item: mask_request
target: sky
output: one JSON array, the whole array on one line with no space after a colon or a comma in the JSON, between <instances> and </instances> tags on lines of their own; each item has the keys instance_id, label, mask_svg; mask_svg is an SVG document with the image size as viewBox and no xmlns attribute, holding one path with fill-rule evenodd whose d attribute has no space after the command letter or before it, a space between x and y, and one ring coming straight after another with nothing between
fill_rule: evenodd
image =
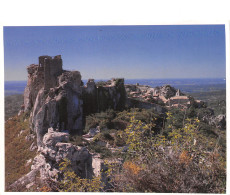
<instances>
[{"instance_id":1,"label":"sky","mask_svg":"<svg viewBox=\"0 0 230 195\"><path fill-rule=\"evenodd\" d=\"M187 78L225 78L226 74L225 35L225 25L152 25L150 26L56 26L4 27L4 67L5 81L15 80L27 80L27 74L26 67L31 64L38 64L38 57L42 55L50 55L48 56L62 55L63 63L63 69L68 70L76 70L80 71L83 79L93 78L98 79L108 79L116 77L121 77L127 79Z\"/></svg>"}]
</instances>

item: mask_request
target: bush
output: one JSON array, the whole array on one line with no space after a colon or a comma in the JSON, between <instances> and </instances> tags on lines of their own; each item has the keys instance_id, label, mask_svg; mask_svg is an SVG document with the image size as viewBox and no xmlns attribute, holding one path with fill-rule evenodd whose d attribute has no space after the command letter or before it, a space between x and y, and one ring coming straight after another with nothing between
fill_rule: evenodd
<instances>
[{"instance_id":1,"label":"bush","mask_svg":"<svg viewBox=\"0 0 230 195\"><path fill-rule=\"evenodd\" d=\"M126 139L127 139L126 135L124 131L117 131L115 135L114 146L116 146L120 147L125 145L126 143Z\"/></svg>"},{"instance_id":2,"label":"bush","mask_svg":"<svg viewBox=\"0 0 230 195\"><path fill-rule=\"evenodd\" d=\"M92 179L87 179L81 178L78 176L76 174L70 167L71 163L68 159L63 159L65 160L61 163L60 164L60 170L61 170L63 175L63 179L60 183L60 185L61 191L66 192L98 192L102 191L103 187L103 184L100 177L95 177Z\"/></svg>"},{"instance_id":3,"label":"bush","mask_svg":"<svg viewBox=\"0 0 230 195\"><path fill-rule=\"evenodd\" d=\"M77 146L85 146L89 144L87 141L82 138L82 136L74 135L70 135L70 143L71 143Z\"/></svg>"},{"instance_id":4,"label":"bush","mask_svg":"<svg viewBox=\"0 0 230 195\"><path fill-rule=\"evenodd\" d=\"M106 147L98 145L96 142L92 142L94 143L91 143L88 147L89 150L94 153L99 153L101 158L104 159L104 158L108 158L112 156L112 152Z\"/></svg>"},{"instance_id":5,"label":"bush","mask_svg":"<svg viewBox=\"0 0 230 195\"><path fill-rule=\"evenodd\" d=\"M100 126L100 128L102 131L108 129L112 129L113 127L112 121L116 116L116 112L113 110L110 109L104 112L96 113L86 117L86 123L84 132L86 133L92 128L97 128L95 127Z\"/></svg>"},{"instance_id":6,"label":"bush","mask_svg":"<svg viewBox=\"0 0 230 195\"><path fill-rule=\"evenodd\" d=\"M171 131L167 138L160 134L156 136L145 136L145 131L151 126L133 118L132 116L131 122L125 131L127 135L127 144L129 144L128 156L129 156L123 166L122 171L115 174L113 179L115 191L138 192L149 192L172 193L225 193L226 185L226 156L221 151L221 147L216 141L216 139L208 138L198 132L200 121L197 119L186 119L183 128L176 128L170 125ZM168 120L173 120L173 116L168 113Z\"/></svg>"}]
</instances>

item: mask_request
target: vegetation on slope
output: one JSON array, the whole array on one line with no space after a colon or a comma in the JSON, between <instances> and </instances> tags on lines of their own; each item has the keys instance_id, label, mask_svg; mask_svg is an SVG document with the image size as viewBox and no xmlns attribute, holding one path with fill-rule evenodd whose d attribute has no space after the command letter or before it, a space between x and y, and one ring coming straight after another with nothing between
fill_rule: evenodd
<instances>
[{"instance_id":1,"label":"vegetation on slope","mask_svg":"<svg viewBox=\"0 0 230 195\"><path fill-rule=\"evenodd\" d=\"M197 117L191 118L185 118L184 122L180 127L175 125L174 121L178 121L178 115L174 115L168 111L165 125L168 129L166 134L163 128L158 134L153 130L156 125L156 117L144 118L144 122L136 118L142 112L147 112L144 109L143 111L127 113L125 119L129 118L127 127L123 132L122 138L124 139L124 144L128 146L128 151L120 153L116 158L123 158L122 164L117 164L109 160L115 156L108 156L105 162L107 169L102 171L109 179L109 185L104 184L99 181L90 180L89 182L97 186L110 186L105 191L124 192L147 192L170 193L225 193L226 189L226 155L223 144L220 143L220 137L225 135L224 133L217 136L209 136L200 131L200 127L201 123ZM65 178L68 188L64 188L68 191L90 191L93 189L96 191L103 191L105 189L86 186L82 188L78 185L80 180L74 180L78 177L67 170L66 174L70 174L69 178ZM98 135L95 139L106 140L112 140L108 131ZM117 130L116 134L123 130ZM70 177L72 174L73 178Z\"/></svg>"},{"instance_id":2,"label":"vegetation on slope","mask_svg":"<svg viewBox=\"0 0 230 195\"><path fill-rule=\"evenodd\" d=\"M147 192L170 193L224 193L226 188L226 162L225 155L220 148L221 147L215 139L211 139L204 136L198 132L199 126L199 119L193 120L187 119L185 124L182 128L176 129L171 126L172 130L167 137L163 135L159 134L155 137L150 130L152 124L145 124L137 119L133 116L130 124L125 131L127 135L127 144L129 144L129 148L125 162L123 164L122 169L119 169L112 167L110 171L111 182L114 187L113 191L120 192ZM168 114L168 119L173 117L169 112Z\"/></svg>"},{"instance_id":3,"label":"vegetation on slope","mask_svg":"<svg viewBox=\"0 0 230 195\"><path fill-rule=\"evenodd\" d=\"M7 120L5 124L5 184L6 190L7 190L10 184L11 184L30 171L31 163L33 162L29 163L26 167L26 162L30 159L34 158L36 154L36 151L31 152L30 149L29 149L33 141L31 140L26 141L26 136L30 134L29 124L29 120L27 115L25 114L19 117L17 116L13 117L11 120Z\"/></svg>"},{"instance_id":4,"label":"vegetation on slope","mask_svg":"<svg viewBox=\"0 0 230 195\"><path fill-rule=\"evenodd\" d=\"M167 193L172 192L195 193L225 193L226 187L226 132L212 125L210 125L201 119L212 111L208 108L199 108L192 106L185 110L177 109L172 109L165 115L156 114L153 110L137 109L132 109L121 112L116 112L112 110L107 110L106 112L98 113L88 116L86 122L86 131L99 125L102 131L94 137L94 142L86 144L92 152L100 153L108 162L113 158L123 158L123 164L107 164L108 170L105 172L110 179L110 188L106 191L125 192L162 192ZM105 149L106 147L95 145L97 141L107 142L114 148L121 146L128 146L128 152L112 153Z\"/></svg>"},{"instance_id":5,"label":"vegetation on slope","mask_svg":"<svg viewBox=\"0 0 230 195\"><path fill-rule=\"evenodd\" d=\"M110 180L109 191L124 192L173 192L206 193L225 193L226 189L226 132L208 124L202 120L203 116L210 111L208 108L199 108L191 107L187 110L173 109L165 115L160 115L151 110L133 108L119 112L109 110L91 115L86 118L85 134L91 128L100 127L101 132L95 136L93 142L88 142L81 137L76 135L71 136L70 140L73 144L85 146L92 152L100 153L102 158L106 160L108 169L103 172ZM5 127L6 173L6 187L30 171L30 165L25 166L27 160L34 157L36 153L28 151L32 141L25 141L25 136L29 134L28 120L26 115L20 116L16 116L6 122ZM68 161L64 161L62 165L64 179L57 185L55 190L60 191L104 191L101 186L106 185L96 177L93 181L80 178L68 168ZM214 106L215 111L225 113L225 104L219 110L218 102L225 97L224 95L214 99L210 94L201 99L207 98L209 106ZM113 148L127 147L127 150L114 153L106 147L97 145L97 141L107 142ZM122 164L112 164L108 161L113 158L122 158ZM54 191L52 188L44 186L40 191ZM20 136L21 130L24 130Z\"/></svg>"},{"instance_id":6,"label":"vegetation on slope","mask_svg":"<svg viewBox=\"0 0 230 195\"><path fill-rule=\"evenodd\" d=\"M226 114L226 90L218 90L218 91L200 92L192 93L188 94L192 96L196 99L202 100L203 101L207 103L207 106L213 109L216 115L222 114Z\"/></svg>"}]
</instances>

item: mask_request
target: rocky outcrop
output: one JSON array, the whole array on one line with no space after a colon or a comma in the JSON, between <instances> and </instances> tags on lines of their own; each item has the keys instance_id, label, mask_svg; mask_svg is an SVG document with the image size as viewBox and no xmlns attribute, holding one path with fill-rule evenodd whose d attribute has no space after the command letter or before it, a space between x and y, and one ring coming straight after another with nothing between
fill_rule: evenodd
<instances>
[{"instance_id":1,"label":"rocky outcrop","mask_svg":"<svg viewBox=\"0 0 230 195\"><path fill-rule=\"evenodd\" d=\"M28 111L32 109L32 108L35 103L36 98L39 91L44 85L44 71L40 70L42 69L37 66L39 65L35 65L33 64L27 67L28 76L27 85L24 92L24 111Z\"/></svg>"},{"instance_id":2,"label":"rocky outcrop","mask_svg":"<svg viewBox=\"0 0 230 195\"><path fill-rule=\"evenodd\" d=\"M71 162L71 167L75 172L79 176L85 178L92 178L93 174L92 163L92 156L86 148L76 146L70 143L68 143L69 139L69 133L59 132L54 131L53 128L49 128L48 132L44 135L42 147L39 147L39 153L34 159L31 167L31 171L27 174L12 184L10 187L15 189L21 187L25 187L34 184L36 178L43 182L50 179L55 182L60 180L62 174L59 169L59 164L65 159L69 159Z\"/></svg>"},{"instance_id":3,"label":"rocky outcrop","mask_svg":"<svg viewBox=\"0 0 230 195\"><path fill-rule=\"evenodd\" d=\"M49 127L52 127L59 130L59 131L63 131L67 130L69 132L77 133L81 134L82 128L82 110L81 87L80 89L81 81L81 74L77 71L72 72L65 72L61 74L58 78L58 83L56 87L48 90L41 88L37 96L32 113L31 118L31 128L36 132L37 136L37 142L38 146L41 146L43 137L47 131Z\"/></svg>"},{"instance_id":4,"label":"rocky outcrop","mask_svg":"<svg viewBox=\"0 0 230 195\"><path fill-rule=\"evenodd\" d=\"M98 96L97 91L96 82L95 84L94 79L89 79L87 83L83 88L82 92L82 96L84 101L83 102L83 115L86 116L90 114L90 113L94 113L97 112L98 108L97 101Z\"/></svg>"},{"instance_id":5,"label":"rocky outcrop","mask_svg":"<svg viewBox=\"0 0 230 195\"><path fill-rule=\"evenodd\" d=\"M217 116L216 119L216 126L221 129L226 129L226 115L221 114Z\"/></svg>"},{"instance_id":6,"label":"rocky outcrop","mask_svg":"<svg viewBox=\"0 0 230 195\"><path fill-rule=\"evenodd\" d=\"M108 109L118 110L122 110L125 108L126 100L126 91L124 85L124 79L113 79L104 83L102 84L104 85L97 85L94 81L93 79L89 79L85 87L83 87L83 108L84 116L86 116L92 113L104 111Z\"/></svg>"},{"instance_id":7,"label":"rocky outcrop","mask_svg":"<svg viewBox=\"0 0 230 195\"><path fill-rule=\"evenodd\" d=\"M59 174L60 173L59 169L59 165L62 160L66 158L71 161L72 168L80 177L87 178L92 178L92 157L86 148L76 146L67 142L69 142L69 134L62 132L55 132L51 127L45 135L43 139L43 147L40 147L39 150L42 153L36 157L32 166L32 169L39 167L42 179L49 178L54 180L58 180Z\"/></svg>"},{"instance_id":8,"label":"rocky outcrop","mask_svg":"<svg viewBox=\"0 0 230 195\"><path fill-rule=\"evenodd\" d=\"M81 74L77 71L66 71L62 69L62 60L60 55L54 57L46 56L40 56L38 65L31 64L27 69L28 73L28 80L24 95L24 112L31 111L30 124L31 129L36 133L38 146L42 146L42 140L49 127L51 127L60 131L67 131L73 134L81 134L84 127L84 120L87 115L97 112L104 111L108 109L120 110L124 109L126 101L126 92L124 86L124 79L113 79L104 86L97 86L92 78L89 80L86 86L83 86L83 82L81 80Z\"/></svg>"},{"instance_id":9,"label":"rocky outcrop","mask_svg":"<svg viewBox=\"0 0 230 195\"><path fill-rule=\"evenodd\" d=\"M166 108L158 104L154 103L146 102L130 98L127 98L127 103L128 107L138 108L145 109L152 109L157 113L164 113L168 110Z\"/></svg>"},{"instance_id":10,"label":"rocky outcrop","mask_svg":"<svg viewBox=\"0 0 230 195\"><path fill-rule=\"evenodd\" d=\"M19 115L23 112L30 112L30 127L33 133L30 135L36 134L37 141L32 143L30 147L31 151L38 149L39 154L34 158L30 173L17 181L14 185L16 186L20 184L24 185L31 186L36 175L39 171L41 180L52 179L54 182L60 179L59 163L66 158L70 160L72 168L80 177L87 178L91 178L93 174L92 163L92 157L88 150L83 147L79 147L69 143L69 134L81 134L84 126L84 117L89 114L106 110L110 108L116 110L120 110L124 109L126 101L126 92L124 86L124 79L113 79L103 86L96 85L93 79L89 80L86 86L83 86L80 72L76 71L66 71L62 69L62 60L60 55L54 57L46 56L40 56L38 65L33 64L27 67L28 75L28 80L24 95L24 104Z\"/></svg>"},{"instance_id":11,"label":"rocky outcrop","mask_svg":"<svg viewBox=\"0 0 230 195\"><path fill-rule=\"evenodd\" d=\"M177 92L175 88L169 85L166 85L159 88L160 97L161 96L163 96L167 99L172 97L176 95L176 91Z\"/></svg>"},{"instance_id":12,"label":"rocky outcrop","mask_svg":"<svg viewBox=\"0 0 230 195\"><path fill-rule=\"evenodd\" d=\"M124 85L124 79L112 79L110 85L103 86L99 86L97 90L98 97L97 102L99 110L98 108L98 110L99 112L104 111L108 109L118 110L120 111L124 109L125 108L126 98L126 93Z\"/></svg>"},{"instance_id":13,"label":"rocky outcrop","mask_svg":"<svg viewBox=\"0 0 230 195\"><path fill-rule=\"evenodd\" d=\"M208 124L220 129L225 130L226 128L226 115L222 114L216 116L213 109L209 108L201 108L200 110L199 108L198 116L200 120Z\"/></svg>"},{"instance_id":14,"label":"rocky outcrop","mask_svg":"<svg viewBox=\"0 0 230 195\"><path fill-rule=\"evenodd\" d=\"M9 189L12 189L14 191L20 191L17 189L20 189L27 186L32 183L34 184L35 179L36 181L36 176L38 172L38 170L31 170L29 173L22 177L12 184L10 185Z\"/></svg>"},{"instance_id":15,"label":"rocky outcrop","mask_svg":"<svg viewBox=\"0 0 230 195\"><path fill-rule=\"evenodd\" d=\"M221 114L217 116L211 116L204 118L208 124L214 126L223 130L227 129L226 128L226 116L222 114Z\"/></svg>"}]
</instances>

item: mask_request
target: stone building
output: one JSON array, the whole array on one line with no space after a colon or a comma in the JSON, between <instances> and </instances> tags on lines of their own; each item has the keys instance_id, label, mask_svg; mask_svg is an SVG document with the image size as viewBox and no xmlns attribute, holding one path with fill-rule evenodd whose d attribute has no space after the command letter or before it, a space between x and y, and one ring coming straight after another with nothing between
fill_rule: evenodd
<instances>
[{"instance_id":1,"label":"stone building","mask_svg":"<svg viewBox=\"0 0 230 195\"><path fill-rule=\"evenodd\" d=\"M63 71L62 66L62 62L61 55L58 55L53 57L47 56L40 56L39 59L39 67L43 68L44 72L44 86L45 90L46 90L55 86L56 86L57 80L57 76L59 76L62 72Z\"/></svg>"},{"instance_id":2,"label":"stone building","mask_svg":"<svg viewBox=\"0 0 230 195\"><path fill-rule=\"evenodd\" d=\"M188 96L173 96L175 97L171 97L168 101L167 104L171 107L175 107L186 106L190 104L190 100Z\"/></svg>"}]
</instances>

